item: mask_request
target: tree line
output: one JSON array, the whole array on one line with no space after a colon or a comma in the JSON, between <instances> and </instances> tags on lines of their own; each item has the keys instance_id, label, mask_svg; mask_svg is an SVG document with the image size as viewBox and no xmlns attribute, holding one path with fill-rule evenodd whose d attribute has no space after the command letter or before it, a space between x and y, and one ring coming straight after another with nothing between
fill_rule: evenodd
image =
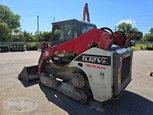
<instances>
[{"instance_id":1,"label":"tree line","mask_svg":"<svg viewBox=\"0 0 153 115\"><path fill-rule=\"evenodd\" d=\"M50 39L51 31L45 31L41 32L43 31L38 32L36 31L33 35L32 32L29 32L25 30L23 31L22 31L20 23L20 16L18 14L14 14L10 9L10 8L4 5L0 5L0 41L7 42L5 41L10 42L35 42L50 41Z\"/></svg>"},{"instance_id":2,"label":"tree line","mask_svg":"<svg viewBox=\"0 0 153 115\"><path fill-rule=\"evenodd\" d=\"M20 17L19 15L14 13L10 8L4 5L0 5L0 41L7 42L5 41L16 42L35 42L50 41L51 31L42 31L38 32L36 31L33 35L32 33L25 30L23 31L21 28L20 21ZM126 35L131 34L137 32L139 32L138 28L133 27L132 24L127 23L123 22L117 26L117 31L121 31L125 33ZM150 28L150 29L149 33L145 34L143 37L140 35L138 35L132 38L134 40L145 41L152 42L153 40L153 28ZM55 35L56 33L58 37L60 33L55 31Z\"/></svg>"}]
</instances>

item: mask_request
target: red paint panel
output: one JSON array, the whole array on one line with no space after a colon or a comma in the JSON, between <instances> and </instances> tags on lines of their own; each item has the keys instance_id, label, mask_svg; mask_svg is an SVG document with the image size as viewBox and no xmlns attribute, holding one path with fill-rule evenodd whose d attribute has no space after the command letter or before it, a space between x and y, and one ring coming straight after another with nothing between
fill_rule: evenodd
<instances>
[{"instance_id":1,"label":"red paint panel","mask_svg":"<svg viewBox=\"0 0 153 115\"><path fill-rule=\"evenodd\" d=\"M103 49L108 49L108 48L112 42L112 39L110 39L111 37L110 33L109 33L105 31L94 28L85 33L81 35L77 38L71 40L60 44L55 46L49 47L43 50L43 51L40 57L38 67L39 67L38 70L39 74L41 69L41 67L44 61L49 58L53 56L55 52L58 52L58 54L65 52L69 52L72 51L78 54L80 54L89 49L89 47L93 44L91 43L95 42L99 44L97 47Z\"/></svg>"}]
</instances>

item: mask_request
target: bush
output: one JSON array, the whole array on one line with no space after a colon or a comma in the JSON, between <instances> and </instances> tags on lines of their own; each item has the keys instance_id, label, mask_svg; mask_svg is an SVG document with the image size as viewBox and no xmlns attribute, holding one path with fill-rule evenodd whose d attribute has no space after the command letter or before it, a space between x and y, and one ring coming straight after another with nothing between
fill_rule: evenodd
<instances>
[{"instance_id":1,"label":"bush","mask_svg":"<svg viewBox=\"0 0 153 115\"><path fill-rule=\"evenodd\" d=\"M32 43L27 43L25 46L25 47L27 51L38 50L38 43L34 42L30 42Z\"/></svg>"},{"instance_id":2,"label":"bush","mask_svg":"<svg viewBox=\"0 0 153 115\"><path fill-rule=\"evenodd\" d=\"M143 48L144 47L140 46L140 49L143 50Z\"/></svg>"},{"instance_id":3,"label":"bush","mask_svg":"<svg viewBox=\"0 0 153 115\"><path fill-rule=\"evenodd\" d=\"M149 50L153 50L153 47L149 46L145 46L147 47L144 49Z\"/></svg>"}]
</instances>

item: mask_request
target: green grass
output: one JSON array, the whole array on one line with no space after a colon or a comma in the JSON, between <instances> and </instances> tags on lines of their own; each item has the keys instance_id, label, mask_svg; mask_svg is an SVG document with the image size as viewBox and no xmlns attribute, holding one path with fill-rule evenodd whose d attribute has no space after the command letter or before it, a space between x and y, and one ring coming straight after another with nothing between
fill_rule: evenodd
<instances>
[{"instance_id":1,"label":"green grass","mask_svg":"<svg viewBox=\"0 0 153 115\"><path fill-rule=\"evenodd\" d=\"M130 47L134 50L145 50L149 48L152 48L152 45L147 46L146 44L135 44L137 45Z\"/></svg>"}]
</instances>

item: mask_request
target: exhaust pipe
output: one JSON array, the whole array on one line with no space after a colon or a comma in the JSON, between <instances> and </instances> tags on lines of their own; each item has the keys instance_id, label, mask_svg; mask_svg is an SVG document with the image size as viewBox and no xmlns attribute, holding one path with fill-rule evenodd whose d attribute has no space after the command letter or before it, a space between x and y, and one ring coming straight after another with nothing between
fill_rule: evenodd
<instances>
[{"instance_id":1,"label":"exhaust pipe","mask_svg":"<svg viewBox=\"0 0 153 115\"><path fill-rule=\"evenodd\" d=\"M36 65L34 66L24 67L20 74L18 75L18 79L21 80L28 82L34 80L39 79L38 74L38 65Z\"/></svg>"}]
</instances>

